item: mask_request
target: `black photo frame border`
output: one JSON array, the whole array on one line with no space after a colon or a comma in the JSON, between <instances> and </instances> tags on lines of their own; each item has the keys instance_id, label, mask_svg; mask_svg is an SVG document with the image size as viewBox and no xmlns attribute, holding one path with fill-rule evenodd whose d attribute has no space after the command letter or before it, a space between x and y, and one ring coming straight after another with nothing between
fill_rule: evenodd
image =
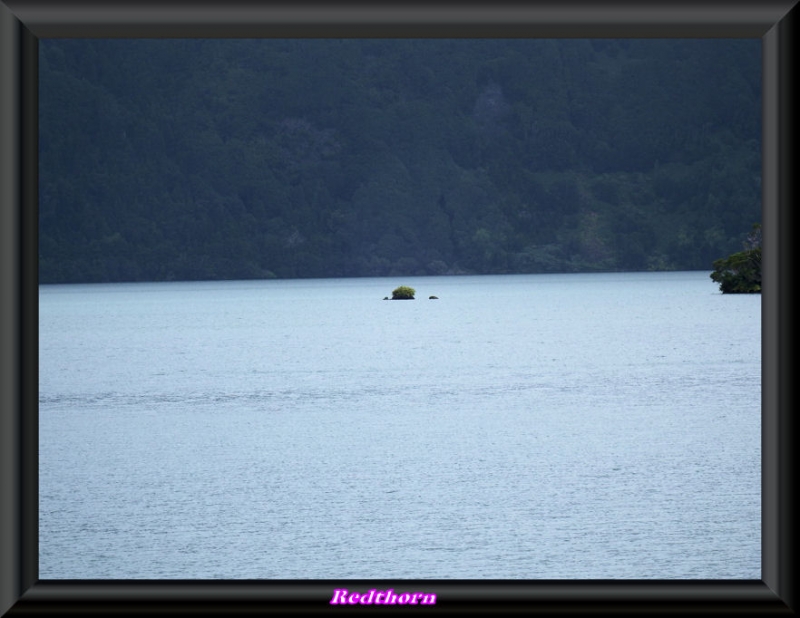
<instances>
[{"instance_id":1,"label":"black photo frame border","mask_svg":"<svg viewBox=\"0 0 800 618\"><path fill-rule=\"evenodd\" d=\"M793 614L796 607L794 585L793 332L794 304L791 296L795 198L794 177L797 143L794 115L796 105L794 68L798 9L795 2L602 2L508 2L456 5L440 3L365 3L253 2L123 1L116 3L93 0L0 0L0 367L0 615L193 613L229 615L246 613L340 611L328 604L336 587L362 592L374 588L437 593L436 607L394 607L392 611L434 611L438 613L529 612L533 614L660 613ZM683 37L750 37L763 39L763 139L762 448L762 579L753 581L549 580L526 581L446 580L275 581L109 580L97 581L38 579L38 113L38 63L38 39L53 37L287 37ZM371 614L386 610L381 606L358 606L357 611Z\"/></svg>"}]
</instances>

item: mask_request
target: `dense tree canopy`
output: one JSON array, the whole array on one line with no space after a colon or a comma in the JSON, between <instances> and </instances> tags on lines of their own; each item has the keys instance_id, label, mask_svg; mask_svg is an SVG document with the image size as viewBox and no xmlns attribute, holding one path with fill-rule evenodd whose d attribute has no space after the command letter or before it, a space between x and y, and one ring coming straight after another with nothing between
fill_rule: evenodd
<instances>
[{"instance_id":1,"label":"dense tree canopy","mask_svg":"<svg viewBox=\"0 0 800 618\"><path fill-rule=\"evenodd\" d=\"M751 222L760 220L760 42L756 40L544 40L540 39L146 40L45 39L40 42L40 282L169 280L623 270L710 269L713 261L738 249Z\"/></svg>"},{"instance_id":2,"label":"dense tree canopy","mask_svg":"<svg viewBox=\"0 0 800 618\"><path fill-rule=\"evenodd\" d=\"M709 277L718 284L722 293L760 293L762 282L762 233L760 224L755 224L744 245L743 250L725 258L721 258L713 262L714 269Z\"/></svg>"}]
</instances>

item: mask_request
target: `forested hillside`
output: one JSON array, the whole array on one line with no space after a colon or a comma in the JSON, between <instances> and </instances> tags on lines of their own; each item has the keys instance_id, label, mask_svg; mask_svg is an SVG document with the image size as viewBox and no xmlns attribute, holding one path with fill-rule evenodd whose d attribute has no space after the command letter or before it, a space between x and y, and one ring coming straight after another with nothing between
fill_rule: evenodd
<instances>
[{"instance_id":1,"label":"forested hillside","mask_svg":"<svg viewBox=\"0 0 800 618\"><path fill-rule=\"evenodd\" d=\"M760 40L190 40L139 40L45 39L40 42L40 283L486 273L521 273L614 270L711 269L714 260L739 250L753 224L761 221L761 63Z\"/></svg>"}]
</instances>

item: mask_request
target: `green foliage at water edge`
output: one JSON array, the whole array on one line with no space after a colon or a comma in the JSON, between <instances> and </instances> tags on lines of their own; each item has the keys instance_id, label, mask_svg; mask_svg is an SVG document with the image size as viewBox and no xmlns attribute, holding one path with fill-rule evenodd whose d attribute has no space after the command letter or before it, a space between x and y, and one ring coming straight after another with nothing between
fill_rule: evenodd
<instances>
[{"instance_id":1,"label":"green foliage at water edge","mask_svg":"<svg viewBox=\"0 0 800 618\"><path fill-rule=\"evenodd\" d=\"M761 224L755 224L745 244L744 250L725 258L717 259L713 264L714 270L709 277L718 284L722 293L761 293L762 273L761 269L762 247Z\"/></svg>"}]
</instances>

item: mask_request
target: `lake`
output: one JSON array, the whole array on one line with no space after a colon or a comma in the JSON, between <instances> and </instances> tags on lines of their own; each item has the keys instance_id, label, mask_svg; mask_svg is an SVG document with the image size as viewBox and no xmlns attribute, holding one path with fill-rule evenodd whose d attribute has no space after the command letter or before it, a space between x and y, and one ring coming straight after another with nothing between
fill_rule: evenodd
<instances>
[{"instance_id":1,"label":"lake","mask_svg":"<svg viewBox=\"0 0 800 618\"><path fill-rule=\"evenodd\" d=\"M39 286L40 575L41 579L350 579L354 578L477 579L761 579L761 295L722 295L707 272L671 272L57 285ZM417 300L383 301L399 284L416 288Z\"/></svg>"}]
</instances>

